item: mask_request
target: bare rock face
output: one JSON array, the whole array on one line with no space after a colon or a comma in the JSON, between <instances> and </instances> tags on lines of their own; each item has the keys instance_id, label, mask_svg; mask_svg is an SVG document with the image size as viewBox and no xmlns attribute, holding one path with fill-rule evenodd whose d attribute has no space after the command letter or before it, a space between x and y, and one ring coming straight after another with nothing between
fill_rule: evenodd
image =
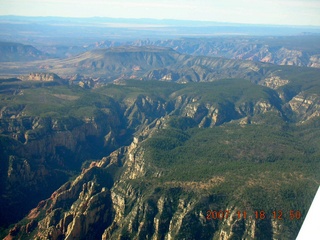
<instances>
[{"instance_id":1,"label":"bare rock face","mask_svg":"<svg viewBox=\"0 0 320 240\"><path fill-rule=\"evenodd\" d=\"M176 81L180 78L179 74L178 74L173 71L166 68L162 69L160 69L151 71L145 76L147 79L154 80L171 81Z\"/></svg>"},{"instance_id":2,"label":"bare rock face","mask_svg":"<svg viewBox=\"0 0 320 240\"><path fill-rule=\"evenodd\" d=\"M272 77L264 79L260 84L268 87L274 89L278 89L280 87L285 85L289 83L289 81L290 80L282 79L278 76L272 76Z\"/></svg>"},{"instance_id":3,"label":"bare rock face","mask_svg":"<svg viewBox=\"0 0 320 240\"><path fill-rule=\"evenodd\" d=\"M204 40L199 43L199 41L189 41L185 39L181 40L149 41L140 41L133 43L140 46L147 45L157 45L170 47L181 53L201 56L224 57L234 59L238 59L263 62L281 65L286 65L305 66L319 68L319 54L318 50L310 52L301 49L298 45L284 46L280 42L275 46L272 42L273 40L270 41L271 45L266 41L261 41L258 39L245 39L239 40L239 38L233 39L216 39ZM299 42L302 40L309 42L309 40L301 38L301 39L298 38L294 40Z\"/></svg>"},{"instance_id":4,"label":"bare rock face","mask_svg":"<svg viewBox=\"0 0 320 240\"><path fill-rule=\"evenodd\" d=\"M57 75L53 73L30 73L28 77L28 80L31 81L52 81L61 80L61 78Z\"/></svg>"},{"instance_id":5,"label":"bare rock face","mask_svg":"<svg viewBox=\"0 0 320 240\"><path fill-rule=\"evenodd\" d=\"M91 163L76 179L65 184L53 193L50 198L39 203L37 207L30 212L27 225L18 226L10 231L10 235L23 236L26 232L35 239L131 239L135 238L140 239L233 239L240 236L249 239L259 238L261 231L273 232L275 236L279 228L278 224L267 220L261 225L261 221L257 220L244 221L243 217L237 217L237 208L233 206L228 206L230 216L224 220L208 221L208 213L203 209L211 209L212 201L220 196L203 194L202 190L208 186L219 185L225 182L223 178L212 179L208 182L168 182L164 185L159 184L149 187L145 180L149 178L156 178L161 175L161 171L157 173L146 159L143 144L143 139L147 138L149 134L153 135L153 127L166 127L166 123L158 124L153 123L134 139L130 146L119 149L99 161ZM268 104L259 102L260 111L268 110ZM219 203L215 202L215 207L219 209ZM123 173L119 176L117 172ZM25 229L22 234L21 229Z\"/></svg>"},{"instance_id":6,"label":"bare rock face","mask_svg":"<svg viewBox=\"0 0 320 240\"><path fill-rule=\"evenodd\" d=\"M189 94L178 91L171 94L168 99L140 94L136 97L128 97L121 104L121 109L116 113L104 115L102 120L94 117L77 120L71 118L73 124L68 124L62 119L31 117L20 119L23 106L16 109L3 108L0 113L4 118L1 122L1 131L13 137L16 133L23 134L23 142L16 138L16 148L22 151L27 158L15 156L9 152L9 162L5 180L13 185L19 182L27 183L34 190L36 185L40 189L41 184L50 184L46 180L51 178L44 159L51 160L58 165L69 163L59 156L59 151L71 151L70 158L80 152L79 157L86 153L79 143L94 139L98 136L103 150L112 145L117 145L117 135L121 135L120 127L122 118L134 134L132 143L107 154L100 160L93 161L84 167L76 179L70 180L52 193L51 197L40 202L21 223L10 230L8 238L16 236L32 239L178 239L233 239L237 238L258 239L262 230L277 236L280 226L269 219L263 222L254 219L247 221L237 216L236 206L230 205L230 218L219 221L208 221L206 210L211 209L213 201L215 209L224 209L217 199L224 197L206 192L212 186L221 186L225 181L224 177L207 180L209 182L175 181L154 184L153 180L162 176L163 172L148 161L144 146L145 140L157 133L157 130L168 128L172 115L190 120L194 127L207 128L238 120L241 125L253 123L249 119L255 115L270 113L283 114L276 91L259 86L267 96L263 98L246 98L242 92L237 99L229 99L222 97L217 101L205 99L201 94ZM320 103L317 94L311 95L302 93L292 98L287 106L303 120L318 116ZM268 87L276 89L289 83L285 80L275 77L263 81ZM40 155L44 158L38 157L35 165L31 160ZM59 174L52 179L59 180ZM101 121L107 117L108 121ZM50 159L51 154L56 157Z\"/></svg>"},{"instance_id":7,"label":"bare rock face","mask_svg":"<svg viewBox=\"0 0 320 240\"><path fill-rule=\"evenodd\" d=\"M127 106L124 115L128 120L128 127L137 129L142 128L148 125L152 122L157 118L164 116L172 111L173 111L173 107L172 103L161 98L157 98L155 99L151 97L147 96L139 96L135 99L129 100L126 101Z\"/></svg>"},{"instance_id":8,"label":"bare rock face","mask_svg":"<svg viewBox=\"0 0 320 240\"><path fill-rule=\"evenodd\" d=\"M142 140L155 133L154 129L166 127L166 119L162 118L159 123L153 122L141 132L141 136L135 137L130 146L119 149L99 161L91 163L76 179L65 184L52 194L51 198L43 201L36 208L32 210L28 216L29 223L25 226L20 226L19 229L23 228L36 239L127 239L180 239L184 238L191 239L231 239L241 236L251 239L258 238L261 230L275 233L278 227L270 222L266 225L260 226L257 220L246 221L242 218L237 218L236 206L230 206L230 217L220 221L208 221L207 214L204 209L209 209L213 197L203 193L198 189L206 189L206 185L221 185L225 179L213 179L208 182L167 182L166 186L158 185L149 189L148 185L140 186L134 183L137 181L146 184L143 180L148 175L156 178L160 176L162 172L156 172L146 159ZM257 102L255 108L260 108L255 111L269 111L272 107L263 102ZM196 104L191 108L186 106L186 113L190 111L190 117L196 117L200 105ZM22 235L21 230L13 229L10 234ZM195 99L189 99L185 105L197 103ZM121 170L121 175L117 177L110 174ZM209 106L204 105L207 115ZM203 119L206 115L201 115Z\"/></svg>"},{"instance_id":9,"label":"bare rock face","mask_svg":"<svg viewBox=\"0 0 320 240\"><path fill-rule=\"evenodd\" d=\"M109 225L113 214L110 191L107 189L112 187L112 180L109 175L100 171L104 171L95 166L91 166L73 182L65 185L52 194L51 198L44 201L36 208L31 211L27 218L32 221L25 226L28 233L36 228L36 239L86 239L94 239L102 234L103 230ZM34 219L45 212L46 217L37 223Z\"/></svg>"},{"instance_id":10,"label":"bare rock face","mask_svg":"<svg viewBox=\"0 0 320 240\"><path fill-rule=\"evenodd\" d=\"M259 64L251 61L240 61L228 59L213 58L207 57L193 57L189 56L187 57L182 55L180 61L176 61L176 65L170 67L152 70L143 75L141 79L149 80L170 81L182 83L195 82L209 82L220 79L235 78L242 78L249 79L255 82L260 80L263 76L259 71L260 69Z\"/></svg>"},{"instance_id":11,"label":"bare rock face","mask_svg":"<svg viewBox=\"0 0 320 240\"><path fill-rule=\"evenodd\" d=\"M306 94L303 92L295 96L289 103L289 105L294 113L297 115L298 119L302 122L309 120L315 117L319 117L320 115L320 99L318 95L316 94Z\"/></svg>"},{"instance_id":12,"label":"bare rock face","mask_svg":"<svg viewBox=\"0 0 320 240\"><path fill-rule=\"evenodd\" d=\"M310 57L310 61L309 66L311 67L320 68L320 55L314 55Z\"/></svg>"},{"instance_id":13,"label":"bare rock face","mask_svg":"<svg viewBox=\"0 0 320 240\"><path fill-rule=\"evenodd\" d=\"M38 223L36 222L38 221L32 220L26 225L26 233L30 233L36 228Z\"/></svg>"},{"instance_id":14,"label":"bare rock face","mask_svg":"<svg viewBox=\"0 0 320 240\"><path fill-rule=\"evenodd\" d=\"M268 112L275 112L281 114L281 110L280 110L272 103L266 100L261 100L254 102L242 102L236 105L227 101L225 104L215 104L209 103L205 104L201 103L200 99L194 98L192 99L186 98L183 103L179 100L182 110L180 114L187 117L191 118L197 123L199 127L203 128L216 126L230 121L252 116L256 114L260 114ZM177 99L184 99L181 97Z\"/></svg>"},{"instance_id":15,"label":"bare rock face","mask_svg":"<svg viewBox=\"0 0 320 240\"><path fill-rule=\"evenodd\" d=\"M90 156L98 155L98 159L107 154L93 150L96 144L102 145L100 149L109 153L113 150L118 143L116 139L118 134L117 127L121 122L116 114L109 118L108 124L102 119L91 118L87 121L73 118L61 118L41 117L23 116L24 106L16 108L1 108L0 133L8 137L2 139L6 144L0 146L1 155L3 162L3 168L1 168L1 179L2 183L5 188L1 189L4 203L0 213L9 218L7 219L1 217L3 222L9 222L21 215L25 215L32 205L34 205L66 181L70 176L68 172L60 169L79 169L82 163ZM20 209L19 214L10 214L15 209ZM82 144L86 142L93 145L86 147ZM28 201L24 202L24 195L28 195Z\"/></svg>"}]
</instances>

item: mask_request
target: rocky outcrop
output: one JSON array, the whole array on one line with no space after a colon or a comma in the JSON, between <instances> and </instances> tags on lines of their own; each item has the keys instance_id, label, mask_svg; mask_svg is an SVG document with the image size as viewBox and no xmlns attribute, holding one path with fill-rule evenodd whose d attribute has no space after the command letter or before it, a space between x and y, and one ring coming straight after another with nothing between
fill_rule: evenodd
<instances>
[{"instance_id":1,"label":"rocky outcrop","mask_svg":"<svg viewBox=\"0 0 320 240\"><path fill-rule=\"evenodd\" d=\"M284 41L281 37L277 38L276 37L268 39L251 38L239 39L239 37L231 38L223 38L203 39L196 41L193 39L165 40L152 41L148 40L142 40L132 43L139 46L150 45L170 47L181 53L201 56L222 57L228 58L263 62L276 64L279 65L286 65L303 66L319 68L319 50L313 50L309 51L301 48L301 42L304 42L304 45L309 44L312 46L316 40L312 38L300 36L293 39L292 38L288 41Z\"/></svg>"},{"instance_id":2,"label":"rocky outcrop","mask_svg":"<svg viewBox=\"0 0 320 240\"><path fill-rule=\"evenodd\" d=\"M289 83L289 80L285 79L282 79L278 76L272 76L270 77L265 79L260 82L259 84L266 86L273 89L278 89L278 88L283 86Z\"/></svg>"},{"instance_id":3,"label":"rocky outcrop","mask_svg":"<svg viewBox=\"0 0 320 240\"><path fill-rule=\"evenodd\" d=\"M162 69L153 70L150 72L146 74L145 78L152 80L170 81L175 81L175 82L179 80L180 79L180 75L172 70L170 70L166 68Z\"/></svg>"},{"instance_id":4,"label":"rocky outcrop","mask_svg":"<svg viewBox=\"0 0 320 240\"><path fill-rule=\"evenodd\" d=\"M101 236L106 228L110 225L114 215L113 204L110 191L113 185L113 176L107 172L109 168L116 168L120 166L119 157L119 151L116 152L98 162L92 162L90 166L81 173L74 181L66 183L53 193L49 199L40 202L37 207L32 210L27 217L28 223L24 228L20 226L10 231L8 237L12 236L28 234L36 239L95 239ZM45 218L38 222L34 219L38 219L45 214ZM28 229L26 233L20 229Z\"/></svg>"},{"instance_id":5,"label":"rocky outcrop","mask_svg":"<svg viewBox=\"0 0 320 240\"><path fill-rule=\"evenodd\" d=\"M142 145L136 137L129 147L118 150L102 160L93 163L74 180L64 185L52 194L51 198L39 203L38 207L32 210L28 216L28 224L16 226L10 230L8 237L25 236L23 229L29 229L28 234L35 239L111 239L214 239L229 239L238 238L255 239L270 233L276 235L279 228L279 224L268 219L263 221L254 219L245 220L243 216L239 217L236 206L223 207L219 202L220 196L209 195L202 189L207 189L202 185L217 186L224 182L223 178L201 183L197 182L192 183L184 182L178 183L168 182L164 184L149 185L146 170L153 166L143 167L150 164L146 162ZM213 206L218 209L228 209L228 215L224 215L217 219L212 219L210 210ZM124 172L118 176L117 171ZM115 174L110 176L109 172ZM136 184L133 180L137 180Z\"/></svg>"},{"instance_id":6,"label":"rocky outcrop","mask_svg":"<svg viewBox=\"0 0 320 240\"><path fill-rule=\"evenodd\" d=\"M192 98L184 96L177 96L175 104L177 109L180 109L179 114L181 116L188 117L194 120L197 125L202 128L217 126L230 121L245 118L256 115L261 114L268 112L274 112L282 115L282 111L277 104L266 99L265 100L261 100L246 102L233 103L228 101L219 103L211 103L209 102L205 103L199 98Z\"/></svg>"},{"instance_id":7,"label":"rocky outcrop","mask_svg":"<svg viewBox=\"0 0 320 240\"><path fill-rule=\"evenodd\" d=\"M150 71L143 75L141 79L148 80L171 81L180 83L197 82L212 82L221 79L238 78L247 79L253 82L257 83L267 77L271 76L276 70L269 69L269 65L262 63L257 63L250 61L243 61L219 58L207 57L200 57L184 55L180 55L175 65L161 69L157 68Z\"/></svg>"},{"instance_id":8,"label":"rocky outcrop","mask_svg":"<svg viewBox=\"0 0 320 240\"><path fill-rule=\"evenodd\" d=\"M211 128L222 125L221 130L230 123L233 127L238 123L244 128L249 124L262 124L258 117L272 114L280 119L285 117L284 104L273 87L277 90L289 83L278 77L263 80L270 88L254 85L248 81L240 80L228 80L202 85L172 85L175 89L162 90L151 85L145 87L132 86L130 82L121 82L125 94L121 95L115 100L108 97L105 101L113 103L108 108L97 100L103 96L95 94L94 103L100 107L98 113L93 116L73 117L34 117L24 115L25 105L3 107L0 112L1 141L9 143L10 147L0 150L4 152L5 166L0 168L1 172L5 168L1 183L6 183L6 203L13 199L24 199L20 196L27 196L29 201L29 193L40 194L31 203L39 202L38 206L30 211L29 215L9 231L8 239L23 237L31 239L177 239L231 239L236 238L259 239L263 234L276 237L283 227L269 219L262 221L238 217L236 203L227 201L217 193L209 191L213 188L225 185L226 177L213 176L205 181L171 181L164 179L158 181L164 174L164 170L149 160L146 144L149 138L156 137L161 129L172 131L172 119L177 118L185 120L189 125L178 129L184 130L192 127L201 128ZM292 98L286 107L297 115L301 122L318 116L320 103L316 94L303 92ZM208 220L206 210L213 209L230 209L229 218ZM77 100L81 97L59 93L54 95L61 100ZM78 174L69 174L68 170L77 171L83 162L82 171ZM246 208L253 211L250 201L246 201ZM3 206L0 213L10 214ZM239 140L235 139L234 144L243 144ZM109 86L103 89L104 94L109 90ZM233 92L232 96L228 95L226 89ZM67 180L71 176L78 176L73 180ZM10 209L14 209L13 205L4 205ZM260 70L249 64L259 74ZM242 150L235 154L243 154ZM24 209L31 209L29 205ZM227 145L232 143L225 141Z\"/></svg>"},{"instance_id":9,"label":"rocky outcrop","mask_svg":"<svg viewBox=\"0 0 320 240\"><path fill-rule=\"evenodd\" d=\"M119 146L120 142L119 136L121 121L120 116L113 111L107 123L104 118L94 117L86 121L70 117L66 118L37 117L27 116L23 116L24 106L15 109L5 108L2 109L0 123L1 141L6 143L0 147L0 151L7 154L2 154L1 159L3 162L3 172L1 167L0 176L3 184L6 188L1 188L1 198L6 208L1 208L2 220L7 223L16 220L26 214L30 207L49 195L52 191L62 184L72 175L72 171L78 171L83 162L89 159L97 159L108 154ZM17 208L20 209L18 214L11 215L10 211ZM27 203L24 203L24 195L29 196ZM6 135L8 139L4 138Z\"/></svg>"},{"instance_id":10,"label":"rocky outcrop","mask_svg":"<svg viewBox=\"0 0 320 240\"><path fill-rule=\"evenodd\" d=\"M106 49L96 49L65 60L60 60L57 66L55 63L51 71L56 72L61 70L67 72L62 69L68 68L72 71L67 70L68 73L74 74L80 72L84 75L90 75L93 77L105 77L106 75L113 80L122 79L139 78L147 71L152 69L166 67L174 64L179 54L171 49L162 47L150 47L152 46L138 47L131 46L129 47L118 47ZM96 74L91 74L93 70Z\"/></svg>"},{"instance_id":11,"label":"rocky outcrop","mask_svg":"<svg viewBox=\"0 0 320 240\"><path fill-rule=\"evenodd\" d=\"M243 44L232 50L230 54L204 54L198 57L198 54L188 55L184 52L179 52L169 48L155 46L133 47L117 47L105 49L97 49L66 59L61 60L53 59L46 62L51 66L49 70L85 88L91 88L106 84L113 81L117 81L125 79L139 79L150 80L171 81L183 83L190 82L209 82L221 79L236 78L241 78L249 80L256 83L270 77L276 77L278 72L291 73L290 69L274 65L272 64L287 65L310 66L316 66L318 61L318 54L310 56L300 50L281 47L271 47L260 44ZM39 73L35 73L25 77L21 77L21 79L56 82L55 77L51 74ZM41 70L38 65L34 63L30 63L30 65L23 65L13 74L26 74L32 68ZM3 66L0 66L0 70L10 75L11 63L7 63ZM312 57L312 62L305 63L308 57ZM81 78L79 74L84 75ZM214 43L212 48L215 48Z\"/></svg>"},{"instance_id":12,"label":"rocky outcrop","mask_svg":"<svg viewBox=\"0 0 320 240\"><path fill-rule=\"evenodd\" d=\"M53 73L30 73L28 77L28 80L31 81L52 81L61 80L61 78L57 75Z\"/></svg>"},{"instance_id":13,"label":"rocky outcrop","mask_svg":"<svg viewBox=\"0 0 320 240\"><path fill-rule=\"evenodd\" d=\"M176 115L193 119L198 126L202 128L217 126L230 121L265 113L268 112L275 112L282 116L283 114L279 104L279 98L275 95L267 99L253 99L250 101L245 101L233 102L226 100L219 102L206 102L201 99L201 96L193 97L186 95L178 95L177 93L173 93L168 100L141 95L131 101L127 100L127 108L124 114L128 120L129 128L135 128L138 133L152 124L161 124L161 119L169 115ZM276 94L273 91L272 94Z\"/></svg>"},{"instance_id":14,"label":"rocky outcrop","mask_svg":"<svg viewBox=\"0 0 320 240\"><path fill-rule=\"evenodd\" d=\"M62 237L65 239L94 239L102 235L103 229L109 225L113 214L110 193L108 189L112 186L112 179L96 169L93 168L86 171L83 175L79 177L69 186L62 187L52 195L51 199L46 201L51 202L51 204L47 210L46 208L47 217L38 223L38 229L37 239L45 239L51 237L54 239L59 239ZM87 179L92 179L92 181L88 181ZM40 209L36 211L44 211Z\"/></svg>"},{"instance_id":15,"label":"rocky outcrop","mask_svg":"<svg viewBox=\"0 0 320 240\"><path fill-rule=\"evenodd\" d=\"M315 94L306 94L305 92L301 92L301 93L294 97L292 99L288 104L292 110L296 115L297 119L302 123L316 117L320 117L320 100L319 95Z\"/></svg>"},{"instance_id":16,"label":"rocky outcrop","mask_svg":"<svg viewBox=\"0 0 320 240\"><path fill-rule=\"evenodd\" d=\"M128 120L128 127L138 129L144 127L148 125L156 119L164 116L168 114L175 109L170 99L169 101L158 97L155 98L148 96L141 95L136 98L131 100L127 98L126 102L127 106L124 115Z\"/></svg>"},{"instance_id":17,"label":"rocky outcrop","mask_svg":"<svg viewBox=\"0 0 320 240\"><path fill-rule=\"evenodd\" d=\"M312 55L314 56L310 57L310 62L308 66L311 67L320 68L320 55Z\"/></svg>"}]
</instances>

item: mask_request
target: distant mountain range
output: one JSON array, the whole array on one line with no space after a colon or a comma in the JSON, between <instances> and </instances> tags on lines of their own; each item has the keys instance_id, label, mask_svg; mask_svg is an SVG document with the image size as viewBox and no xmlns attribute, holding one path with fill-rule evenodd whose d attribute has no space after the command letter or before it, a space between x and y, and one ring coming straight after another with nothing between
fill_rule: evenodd
<instances>
[{"instance_id":1,"label":"distant mountain range","mask_svg":"<svg viewBox=\"0 0 320 240\"><path fill-rule=\"evenodd\" d=\"M203 39L191 38L168 40L149 41L151 40L137 41L133 42L132 45L142 46L149 45L169 47L181 53L199 56L207 56L256 61L265 62L281 65L289 65L315 67L320 68L320 47L318 43L320 41L320 37L312 36L293 36L291 37L270 37L266 38L248 37L219 37ZM99 45L104 47L104 43L102 41ZM106 46L111 43L106 42Z\"/></svg>"},{"instance_id":2,"label":"distant mountain range","mask_svg":"<svg viewBox=\"0 0 320 240\"><path fill-rule=\"evenodd\" d=\"M303 48L297 39L277 45L286 38L273 38L254 43L255 39L241 40L222 38L221 41L194 40L138 41L132 46L118 46L110 41L82 47L80 52L69 57L59 57L41 60L46 54L26 45L12 44L14 51L4 46L4 51L16 58L16 62L1 62L0 67L0 191L0 237L8 239L251 239L295 239L320 181L319 171L320 163L320 71L317 67L287 66L308 64L319 52L314 38L309 38L310 46ZM282 57L284 65L248 60L253 56L272 59L276 62ZM18 61L20 52L25 58L36 56L33 60ZM213 57L214 49L228 57Z\"/></svg>"},{"instance_id":3,"label":"distant mountain range","mask_svg":"<svg viewBox=\"0 0 320 240\"><path fill-rule=\"evenodd\" d=\"M110 49L105 52L111 51L116 47L135 46L139 47L143 46L151 48L150 46L171 48L181 54L186 54L194 56L201 56L220 57L232 59L248 60L258 62L263 62L272 63L278 65L287 65L302 66L320 68L320 48L318 44L320 37L314 36L297 36L293 37L270 37L266 38L248 37L227 37L203 38L187 38L167 40L153 40L117 41L102 41L87 45L81 46L47 46L49 47L39 46L41 51L29 45L4 42L0 44L0 48L1 54L0 61L5 62L17 61L15 62L40 60L49 58L64 59L72 56L75 62L75 56L81 58L90 57L90 55L95 55L100 53L105 50L89 52L89 51L97 49ZM80 56L76 56L87 51L88 53ZM52 66L57 63L51 63ZM114 66L115 70L118 67Z\"/></svg>"},{"instance_id":4,"label":"distant mountain range","mask_svg":"<svg viewBox=\"0 0 320 240\"><path fill-rule=\"evenodd\" d=\"M108 40L115 41L133 41L137 39L149 39L154 40L175 39L183 37L202 37L206 38L220 36L286 36L309 35L320 35L320 27L310 26L292 26L270 25L258 25L196 21L161 20L153 19L123 19L101 18L76 18L42 17L4 16L0 16L0 41L13 42L17 42L34 45L38 48L39 45L46 47L55 45L72 46L81 46L93 43L91 42Z\"/></svg>"},{"instance_id":5,"label":"distant mountain range","mask_svg":"<svg viewBox=\"0 0 320 240\"><path fill-rule=\"evenodd\" d=\"M95 79L92 84L101 85L117 80L126 79L134 79L155 80L179 82L205 82L228 78L244 78L256 83L262 83L266 78L285 79L289 79L294 77L297 72L311 72L315 75L319 74L320 69L314 68L296 68L292 66L278 66L273 64L267 63L229 59L218 57L196 56L181 54L171 48L150 46L138 47L134 46L128 47L113 47L105 49L96 49L65 59L47 59L47 60L18 63L3 62L0 67L0 72L4 75L29 75L30 72L51 72L71 81L75 79Z\"/></svg>"},{"instance_id":6,"label":"distant mountain range","mask_svg":"<svg viewBox=\"0 0 320 240\"><path fill-rule=\"evenodd\" d=\"M46 54L37 49L30 45L26 45L18 43L6 42L0 42L0 62L20 62L27 61L42 60L48 58L48 54Z\"/></svg>"}]
</instances>

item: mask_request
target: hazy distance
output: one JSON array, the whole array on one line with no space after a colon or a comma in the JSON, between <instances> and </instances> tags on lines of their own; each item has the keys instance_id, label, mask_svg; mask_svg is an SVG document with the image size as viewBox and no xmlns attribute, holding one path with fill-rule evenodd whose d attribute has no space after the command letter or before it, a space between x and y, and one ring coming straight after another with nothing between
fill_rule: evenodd
<instances>
[{"instance_id":1,"label":"hazy distance","mask_svg":"<svg viewBox=\"0 0 320 240\"><path fill-rule=\"evenodd\" d=\"M39 16L81 17L100 17L123 18L142 18L165 19L194 20L238 23L284 25L297 25L320 26L320 2L317 0L263 0L259 1L249 0L227 0L223 1L211 0L161 0L163 1L147 0L132 1L124 0L110 1L96 0L9 0L0 0L0 15Z\"/></svg>"}]
</instances>

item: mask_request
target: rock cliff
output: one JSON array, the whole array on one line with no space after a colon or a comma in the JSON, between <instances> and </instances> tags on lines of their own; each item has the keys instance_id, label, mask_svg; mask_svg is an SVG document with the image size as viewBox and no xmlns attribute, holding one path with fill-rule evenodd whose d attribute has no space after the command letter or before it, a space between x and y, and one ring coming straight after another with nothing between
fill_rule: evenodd
<instances>
[{"instance_id":1,"label":"rock cliff","mask_svg":"<svg viewBox=\"0 0 320 240\"><path fill-rule=\"evenodd\" d=\"M287 220L280 222L272 218L272 209L293 207L288 203L294 201L300 208L303 200L308 204L310 192L305 186L313 186L318 180L315 173L305 172L300 166L306 161L312 162L311 169L316 169L317 145L303 146L305 132L287 132L289 121L302 128L304 124L318 120L318 95L311 86L302 91L293 92L290 96L284 91L295 81L278 76L261 79L258 85L242 79L228 79L206 83L177 84L168 82L138 81L131 80L118 82L99 89L82 89L75 86L38 89L37 94L51 96L57 107L46 106L40 117L32 115L28 105L42 107L44 105L32 105L39 98L34 98L33 90L23 90L22 94L11 96L4 101L13 101L1 108L0 114L2 165L0 169L1 185L1 211L5 223L15 222L30 210L29 214L7 232L7 239L27 238L32 239L231 239L237 238L254 239L275 239L285 235L284 239L293 239L300 223ZM209 210L222 211L224 215L218 219ZM244 216L243 211L251 213L251 218ZM265 220L261 210L269 213ZM19 209L15 216L10 215L15 209ZM255 64L243 63L255 69ZM289 204L278 206L277 201ZM293 184L297 190L290 190ZM23 196L29 201L26 205Z\"/></svg>"},{"instance_id":2,"label":"rock cliff","mask_svg":"<svg viewBox=\"0 0 320 240\"><path fill-rule=\"evenodd\" d=\"M5 168L1 172L1 178L5 187L1 189L1 194L6 197L2 199L8 207L1 209L2 224L9 221L15 220L26 213L30 207L43 198L72 176L74 171L78 171L83 162L89 159L99 158L111 152L123 142L119 138L122 121L117 113L113 112L110 117L108 122L98 117L86 121L72 117L66 118L37 117L29 116L24 116L25 107L22 106L18 108L3 108L1 111L1 118L0 122L1 130L1 150L2 154L1 159L4 163ZM28 203L24 203L23 195L28 195ZM9 214L13 209L21 209L15 214ZM109 116L105 113L104 117Z\"/></svg>"},{"instance_id":3,"label":"rock cliff","mask_svg":"<svg viewBox=\"0 0 320 240\"><path fill-rule=\"evenodd\" d=\"M28 77L28 80L35 81L51 81L60 80L60 77L55 74L51 73L30 73Z\"/></svg>"},{"instance_id":4,"label":"rock cliff","mask_svg":"<svg viewBox=\"0 0 320 240\"><path fill-rule=\"evenodd\" d=\"M257 61L271 63L279 65L286 65L303 66L319 68L319 50L315 43L317 37L303 36L299 36L297 37L292 37L289 39L285 37L277 37L263 38L247 37L243 38L239 37L219 37L208 39L183 39L161 40L154 41L146 40L139 40L132 43L138 46L151 45L168 47L172 48L181 53L201 56L222 57L234 59ZM308 50L301 45L302 41L304 45L310 44L310 50ZM102 43L101 46L105 46Z\"/></svg>"},{"instance_id":5,"label":"rock cliff","mask_svg":"<svg viewBox=\"0 0 320 240\"><path fill-rule=\"evenodd\" d=\"M253 215L251 219L239 212L240 203L230 203L225 206L226 196L216 193L210 193L212 188L221 186L227 180L223 177L214 177L208 181L180 181L172 181L156 182L162 173L148 161L143 143L136 136L130 146L119 149L99 161L93 162L74 180L67 183L54 192L50 198L41 202L36 208L32 210L26 218L27 225L16 225L10 232L8 237L27 236L34 239L130 239L230 239L238 238L253 239L276 239L288 231L287 226L278 221L270 219L255 219ZM152 135L153 129L149 127L143 132L143 139L148 138L148 134ZM216 208L222 215L218 218L209 211ZM249 202L246 211L255 211ZM26 228L33 229L24 232ZM26 226L35 226L31 228Z\"/></svg>"}]
</instances>

